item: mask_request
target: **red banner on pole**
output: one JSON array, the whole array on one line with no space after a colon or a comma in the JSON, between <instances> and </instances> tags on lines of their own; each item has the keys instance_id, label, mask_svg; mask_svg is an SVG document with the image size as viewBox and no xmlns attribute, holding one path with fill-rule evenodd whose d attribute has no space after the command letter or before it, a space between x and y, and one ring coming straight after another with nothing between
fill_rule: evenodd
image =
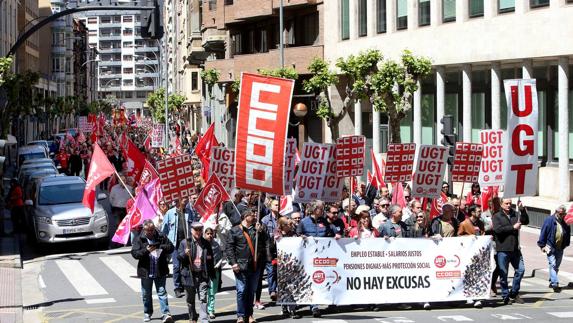
<instances>
[{"instance_id":1,"label":"red banner on pole","mask_svg":"<svg viewBox=\"0 0 573 323\"><path fill-rule=\"evenodd\" d=\"M457 142L456 147L452 170L452 182L462 182L471 183L478 182L483 150L483 144Z\"/></svg>"},{"instance_id":2,"label":"red banner on pole","mask_svg":"<svg viewBox=\"0 0 573 323\"><path fill-rule=\"evenodd\" d=\"M205 222L221 203L230 199L229 195L219 180L216 174L212 174L209 179L205 186L198 197L194 205L194 209L200 214L202 218L202 222Z\"/></svg>"},{"instance_id":3,"label":"red banner on pole","mask_svg":"<svg viewBox=\"0 0 573 323\"><path fill-rule=\"evenodd\" d=\"M364 172L365 146L365 137L362 135L356 135L352 136L348 136L336 139L336 172L338 177L362 176Z\"/></svg>"},{"instance_id":4,"label":"red banner on pole","mask_svg":"<svg viewBox=\"0 0 573 323\"><path fill-rule=\"evenodd\" d=\"M239 96L235 159L236 187L243 188L278 195L284 195L284 162L286 138L294 81L280 78L268 77L247 73L243 73L241 77L241 88Z\"/></svg>"},{"instance_id":5,"label":"red banner on pole","mask_svg":"<svg viewBox=\"0 0 573 323\"><path fill-rule=\"evenodd\" d=\"M403 182L407 182L412 180L413 167L416 149L416 143L405 143L403 144L388 144L388 147L384 177L385 182L390 183Z\"/></svg>"},{"instance_id":6,"label":"red banner on pole","mask_svg":"<svg viewBox=\"0 0 573 323\"><path fill-rule=\"evenodd\" d=\"M198 192L194 184L193 170L191 156L187 154L164 160L157 161L157 168L161 182L161 186L164 196L165 201L169 203L180 198L187 197Z\"/></svg>"}]
</instances>

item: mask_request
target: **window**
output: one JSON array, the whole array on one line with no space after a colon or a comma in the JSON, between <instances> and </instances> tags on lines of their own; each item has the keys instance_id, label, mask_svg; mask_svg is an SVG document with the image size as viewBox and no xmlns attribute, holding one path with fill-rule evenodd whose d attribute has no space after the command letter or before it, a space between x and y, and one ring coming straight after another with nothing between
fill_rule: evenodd
<instances>
[{"instance_id":1,"label":"window","mask_svg":"<svg viewBox=\"0 0 573 323\"><path fill-rule=\"evenodd\" d=\"M349 0L341 0L340 10L341 14L341 19L340 17L341 25L341 40L345 40L350 38L349 25Z\"/></svg>"},{"instance_id":2,"label":"window","mask_svg":"<svg viewBox=\"0 0 573 323\"><path fill-rule=\"evenodd\" d=\"M419 0L419 26L425 26L430 25L430 0Z\"/></svg>"},{"instance_id":3,"label":"window","mask_svg":"<svg viewBox=\"0 0 573 323\"><path fill-rule=\"evenodd\" d=\"M97 17L89 17L88 20L88 24L96 24L97 22Z\"/></svg>"},{"instance_id":4,"label":"window","mask_svg":"<svg viewBox=\"0 0 573 323\"><path fill-rule=\"evenodd\" d=\"M231 0L225 0L224 4L227 5L233 5L233 2L235 1Z\"/></svg>"},{"instance_id":5,"label":"window","mask_svg":"<svg viewBox=\"0 0 573 323\"><path fill-rule=\"evenodd\" d=\"M127 80L123 80L123 86L133 86L133 80L131 79L125 79Z\"/></svg>"},{"instance_id":6,"label":"window","mask_svg":"<svg viewBox=\"0 0 573 323\"><path fill-rule=\"evenodd\" d=\"M443 17L442 21L445 22L449 22L456 21L456 1L454 0L442 0L442 13Z\"/></svg>"},{"instance_id":7,"label":"window","mask_svg":"<svg viewBox=\"0 0 573 323\"><path fill-rule=\"evenodd\" d=\"M406 29L407 27L407 0L397 0L396 5L396 26L397 30Z\"/></svg>"},{"instance_id":8,"label":"window","mask_svg":"<svg viewBox=\"0 0 573 323\"><path fill-rule=\"evenodd\" d=\"M359 18L358 35L359 37L366 36L367 34L367 0L359 0L358 3L358 14Z\"/></svg>"},{"instance_id":9,"label":"window","mask_svg":"<svg viewBox=\"0 0 573 323\"><path fill-rule=\"evenodd\" d=\"M131 41L125 41L127 42L123 42L123 47L126 48L132 48L133 46L133 42Z\"/></svg>"},{"instance_id":10,"label":"window","mask_svg":"<svg viewBox=\"0 0 573 323\"><path fill-rule=\"evenodd\" d=\"M123 31L123 35L126 36L134 35L133 34L133 29L131 28L125 28Z\"/></svg>"},{"instance_id":11,"label":"window","mask_svg":"<svg viewBox=\"0 0 573 323\"><path fill-rule=\"evenodd\" d=\"M124 93L124 98L133 98L133 92L129 91L122 92ZM125 80L124 83L125 86L131 86L133 84L132 80ZM126 81L131 81L131 84L125 84Z\"/></svg>"},{"instance_id":12,"label":"window","mask_svg":"<svg viewBox=\"0 0 573 323\"><path fill-rule=\"evenodd\" d=\"M469 17L473 18L474 17L480 17L484 15L484 0L469 0Z\"/></svg>"},{"instance_id":13,"label":"window","mask_svg":"<svg viewBox=\"0 0 573 323\"><path fill-rule=\"evenodd\" d=\"M123 55L123 61L131 61L133 60L133 56L131 55Z\"/></svg>"},{"instance_id":14,"label":"window","mask_svg":"<svg viewBox=\"0 0 573 323\"><path fill-rule=\"evenodd\" d=\"M147 96L147 92L142 91L138 91L137 94L137 98L146 98Z\"/></svg>"},{"instance_id":15,"label":"window","mask_svg":"<svg viewBox=\"0 0 573 323\"><path fill-rule=\"evenodd\" d=\"M212 11L217 9L217 0L209 0L208 5L209 10Z\"/></svg>"},{"instance_id":16,"label":"window","mask_svg":"<svg viewBox=\"0 0 573 323\"><path fill-rule=\"evenodd\" d=\"M515 0L498 0L498 11L499 13L512 12L515 10Z\"/></svg>"},{"instance_id":17,"label":"window","mask_svg":"<svg viewBox=\"0 0 573 323\"><path fill-rule=\"evenodd\" d=\"M377 0L376 11L377 22L376 23L377 33L385 33L386 31L386 0Z\"/></svg>"},{"instance_id":18,"label":"window","mask_svg":"<svg viewBox=\"0 0 573 323\"><path fill-rule=\"evenodd\" d=\"M123 74L133 74L133 68L123 68Z\"/></svg>"},{"instance_id":19,"label":"window","mask_svg":"<svg viewBox=\"0 0 573 323\"><path fill-rule=\"evenodd\" d=\"M129 15L131 16L123 16L123 22L133 22L133 16Z\"/></svg>"},{"instance_id":20,"label":"window","mask_svg":"<svg viewBox=\"0 0 573 323\"><path fill-rule=\"evenodd\" d=\"M197 72L192 72L191 75L191 90L194 91L198 91L198 86L199 82L198 79L199 73Z\"/></svg>"},{"instance_id":21,"label":"window","mask_svg":"<svg viewBox=\"0 0 573 323\"><path fill-rule=\"evenodd\" d=\"M530 7L533 8L541 7L545 6L549 6L550 2L550 0L530 0Z\"/></svg>"}]
</instances>

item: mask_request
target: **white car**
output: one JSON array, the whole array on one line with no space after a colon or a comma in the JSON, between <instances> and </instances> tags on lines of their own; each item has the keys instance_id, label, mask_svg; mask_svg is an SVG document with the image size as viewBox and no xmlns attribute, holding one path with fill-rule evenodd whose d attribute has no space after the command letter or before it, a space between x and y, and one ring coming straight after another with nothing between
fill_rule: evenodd
<instances>
[{"instance_id":1,"label":"white car","mask_svg":"<svg viewBox=\"0 0 573 323\"><path fill-rule=\"evenodd\" d=\"M84 190L86 183L82 178L75 176L51 176L37 180L33 185L30 198L24 202L27 210L28 223L32 224L32 233L36 241L42 243L53 243L83 240L107 240L109 228L108 215L98 201L95 202L94 213L82 204ZM101 193L96 197L100 200L107 198L106 193Z\"/></svg>"}]
</instances>

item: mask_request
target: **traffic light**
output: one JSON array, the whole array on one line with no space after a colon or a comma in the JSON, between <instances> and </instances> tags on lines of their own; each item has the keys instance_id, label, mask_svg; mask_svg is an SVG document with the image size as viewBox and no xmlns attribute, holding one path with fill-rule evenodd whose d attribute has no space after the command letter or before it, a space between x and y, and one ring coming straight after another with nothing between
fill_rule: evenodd
<instances>
[{"instance_id":1,"label":"traffic light","mask_svg":"<svg viewBox=\"0 0 573 323\"><path fill-rule=\"evenodd\" d=\"M161 19L162 16L160 7L157 0L153 0L154 2L154 9L146 15L142 15L142 27L141 34L142 38L157 39L161 39L164 33L163 26Z\"/></svg>"},{"instance_id":2,"label":"traffic light","mask_svg":"<svg viewBox=\"0 0 573 323\"><path fill-rule=\"evenodd\" d=\"M440 121L444 127L441 131L443 137L440 143L448 148L448 165L452 166L454 158L455 153L455 149L457 138L456 134L454 133L453 122L453 115L445 115Z\"/></svg>"}]
</instances>

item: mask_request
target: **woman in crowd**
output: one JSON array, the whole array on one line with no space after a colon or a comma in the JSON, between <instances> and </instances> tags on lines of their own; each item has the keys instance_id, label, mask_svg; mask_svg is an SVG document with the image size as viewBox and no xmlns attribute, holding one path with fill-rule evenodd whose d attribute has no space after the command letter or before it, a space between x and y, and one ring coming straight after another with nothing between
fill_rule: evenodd
<instances>
[{"instance_id":1,"label":"woman in crowd","mask_svg":"<svg viewBox=\"0 0 573 323\"><path fill-rule=\"evenodd\" d=\"M405 222L409 228L408 237L413 238L424 238L428 237L429 233L429 229L428 218L424 211L421 211L416 214L414 219L407 219ZM412 221L414 223L408 223Z\"/></svg>"},{"instance_id":2,"label":"woman in crowd","mask_svg":"<svg viewBox=\"0 0 573 323\"><path fill-rule=\"evenodd\" d=\"M357 238L375 238L379 236L379 233L377 229L373 227L371 217L368 211L361 211L359 215L359 221L357 227L351 229L348 237Z\"/></svg>"},{"instance_id":3,"label":"woman in crowd","mask_svg":"<svg viewBox=\"0 0 573 323\"><path fill-rule=\"evenodd\" d=\"M482 206L481 195L481 191L479 183L475 182L474 182L471 187L471 191L466 195L466 198L465 203L468 208L472 205L477 205Z\"/></svg>"}]
</instances>

